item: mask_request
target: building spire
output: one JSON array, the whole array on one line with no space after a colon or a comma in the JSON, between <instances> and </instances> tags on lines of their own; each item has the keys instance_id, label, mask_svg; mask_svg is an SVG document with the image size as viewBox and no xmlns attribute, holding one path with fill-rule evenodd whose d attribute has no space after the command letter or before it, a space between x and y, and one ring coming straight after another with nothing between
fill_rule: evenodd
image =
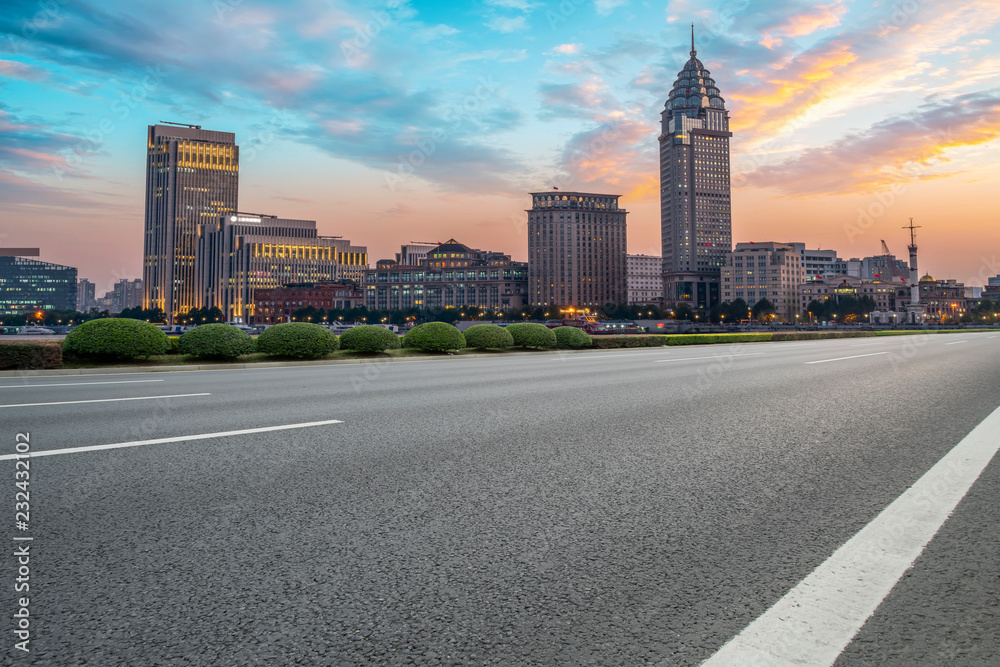
<instances>
[{"instance_id":1,"label":"building spire","mask_svg":"<svg viewBox=\"0 0 1000 667\"><path fill-rule=\"evenodd\" d=\"M698 55L695 49L694 32L694 25L692 22L691 27L691 50L690 55L694 56Z\"/></svg>"}]
</instances>

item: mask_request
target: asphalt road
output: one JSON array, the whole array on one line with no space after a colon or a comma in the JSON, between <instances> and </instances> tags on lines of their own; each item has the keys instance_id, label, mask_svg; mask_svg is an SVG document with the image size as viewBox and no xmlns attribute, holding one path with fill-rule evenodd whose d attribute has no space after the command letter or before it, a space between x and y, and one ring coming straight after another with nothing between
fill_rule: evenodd
<instances>
[{"instance_id":1,"label":"asphalt road","mask_svg":"<svg viewBox=\"0 0 1000 667\"><path fill-rule=\"evenodd\" d=\"M15 648L17 558L3 558L0 586L6 617L1 654L13 665L331 665L380 664L696 665L709 658L854 536L1000 406L1000 334L986 333L755 344L222 371L0 378L5 455L15 452L15 433L29 431L31 453L313 422L338 422L291 429L30 458L30 528L14 528L15 461L0 461L0 497L8 498L8 540L31 535L30 550L30 653ZM994 459L924 551L840 656L837 665L996 665L1000 659L1000 465Z\"/></svg>"}]
</instances>

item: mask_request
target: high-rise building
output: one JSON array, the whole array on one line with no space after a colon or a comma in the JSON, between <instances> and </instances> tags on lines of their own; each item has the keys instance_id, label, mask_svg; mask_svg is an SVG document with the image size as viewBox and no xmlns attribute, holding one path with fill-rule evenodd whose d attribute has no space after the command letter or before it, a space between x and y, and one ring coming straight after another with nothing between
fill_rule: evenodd
<instances>
[{"instance_id":1,"label":"high-rise building","mask_svg":"<svg viewBox=\"0 0 1000 667\"><path fill-rule=\"evenodd\" d=\"M581 308L625 303L627 299L626 272L626 210L619 207L619 195L555 191L531 193L533 206L528 211L529 303L539 306L555 305Z\"/></svg>"},{"instance_id":2,"label":"high-rise building","mask_svg":"<svg viewBox=\"0 0 1000 667\"><path fill-rule=\"evenodd\" d=\"M724 100L709 72L697 57L692 26L691 56L678 75L661 114L660 155L661 232L665 298L667 302L686 304L694 308L709 308L720 300L719 289L720 271L732 247L730 182L729 119Z\"/></svg>"},{"instance_id":3,"label":"high-rise building","mask_svg":"<svg viewBox=\"0 0 1000 667\"><path fill-rule=\"evenodd\" d=\"M96 295L96 285L91 281L87 279L79 279L77 285L77 311L86 312L92 308L96 308L97 304Z\"/></svg>"},{"instance_id":4,"label":"high-rise building","mask_svg":"<svg viewBox=\"0 0 1000 667\"><path fill-rule=\"evenodd\" d=\"M801 286L806 281L799 251L791 244L771 242L753 243L737 243L735 250L726 255L726 263L721 272L722 301L744 300L751 307L760 300L767 299L773 306L777 315L791 322L798 312Z\"/></svg>"},{"instance_id":5,"label":"high-rise building","mask_svg":"<svg viewBox=\"0 0 1000 667\"><path fill-rule=\"evenodd\" d=\"M217 218L212 222L200 225L196 250L198 258L197 267L198 307L219 307L228 321L249 322L254 318L255 289L272 289L289 283L318 283L349 279L360 282L358 274L367 269L367 249L362 246L354 246L346 240L318 235L315 221L283 219L277 217L241 213Z\"/></svg>"},{"instance_id":6,"label":"high-rise building","mask_svg":"<svg viewBox=\"0 0 1000 667\"><path fill-rule=\"evenodd\" d=\"M0 316L29 316L40 311L51 310L72 311L77 309L77 269L34 259L40 255L38 248L0 248Z\"/></svg>"},{"instance_id":7,"label":"high-rise building","mask_svg":"<svg viewBox=\"0 0 1000 667\"><path fill-rule=\"evenodd\" d=\"M126 309L130 309L139 306L141 307L143 302L143 281L140 279L135 279L130 281L126 279L120 279L113 285L111 314L116 314Z\"/></svg>"},{"instance_id":8,"label":"high-rise building","mask_svg":"<svg viewBox=\"0 0 1000 667\"><path fill-rule=\"evenodd\" d=\"M143 281L144 289L143 304L145 308L162 308L171 322L176 315L198 306L203 300L198 291L196 257L198 226L236 212L238 199L239 152L234 133L202 130L200 126L158 125L148 127L145 221Z\"/></svg>"},{"instance_id":9,"label":"high-rise building","mask_svg":"<svg viewBox=\"0 0 1000 667\"><path fill-rule=\"evenodd\" d=\"M639 254L635 255L629 254L626 259L627 287L627 303L631 305L640 305L651 304L662 305L663 299L662 258L658 256Z\"/></svg>"}]
</instances>

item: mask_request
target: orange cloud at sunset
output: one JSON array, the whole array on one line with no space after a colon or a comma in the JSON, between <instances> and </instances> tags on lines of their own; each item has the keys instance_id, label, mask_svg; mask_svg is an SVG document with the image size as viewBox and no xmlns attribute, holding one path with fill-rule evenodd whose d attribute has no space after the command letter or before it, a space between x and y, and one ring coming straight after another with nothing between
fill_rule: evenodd
<instances>
[{"instance_id":1,"label":"orange cloud at sunset","mask_svg":"<svg viewBox=\"0 0 1000 667\"><path fill-rule=\"evenodd\" d=\"M840 1L826 5L817 5L799 14L790 17L784 24L776 26L765 33L762 39L759 43L769 49L779 46L783 43L782 37L797 37L809 35L817 31L837 27L841 22L842 17L846 14L847 9Z\"/></svg>"}]
</instances>

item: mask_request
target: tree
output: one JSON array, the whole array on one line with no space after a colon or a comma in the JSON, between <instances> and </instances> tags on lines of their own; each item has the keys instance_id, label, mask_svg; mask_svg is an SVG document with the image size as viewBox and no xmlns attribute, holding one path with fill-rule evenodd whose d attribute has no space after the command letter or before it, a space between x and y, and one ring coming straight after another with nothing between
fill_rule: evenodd
<instances>
[{"instance_id":1,"label":"tree","mask_svg":"<svg viewBox=\"0 0 1000 667\"><path fill-rule=\"evenodd\" d=\"M741 322L749 318L750 309L746 301L741 298L737 298L729 304L726 319L735 323Z\"/></svg>"},{"instance_id":2,"label":"tree","mask_svg":"<svg viewBox=\"0 0 1000 667\"><path fill-rule=\"evenodd\" d=\"M693 321L694 319L694 311L686 304L682 304L675 305L673 312L673 319Z\"/></svg>"},{"instance_id":3,"label":"tree","mask_svg":"<svg viewBox=\"0 0 1000 667\"><path fill-rule=\"evenodd\" d=\"M755 303L751 311L752 317L761 322L768 321L775 312L774 304L764 297Z\"/></svg>"}]
</instances>

